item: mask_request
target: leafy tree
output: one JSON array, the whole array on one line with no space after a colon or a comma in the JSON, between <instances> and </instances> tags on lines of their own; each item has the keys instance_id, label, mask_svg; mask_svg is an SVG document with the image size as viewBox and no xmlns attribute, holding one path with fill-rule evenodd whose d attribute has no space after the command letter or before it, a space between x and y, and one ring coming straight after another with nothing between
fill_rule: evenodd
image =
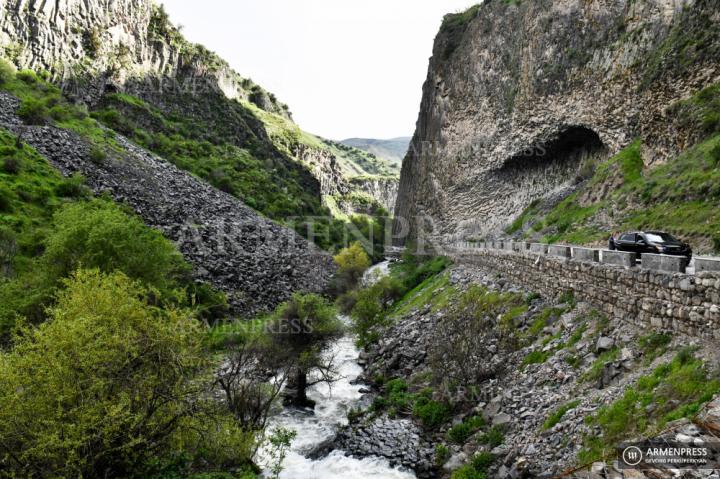
<instances>
[{"instance_id":1,"label":"leafy tree","mask_svg":"<svg viewBox=\"0 0 720 479\"><path fill-rule=\"evenodd\" d=\"M358 346L365 347L379 339L380 329L388 323L387 312L392 304L403 296L406 290L399 279L385 275L369 287L362 289L357 293L356 300L351 312L353 323L353 331L358 335Z\"/></svg>"},{"instance_id":2,"label":"leafy tree","mask_svg":"<svg viewBox=\"0 0 720 479\"><path fill-rule=\"evenodd\" d=\"M321 353L322 347L326 341L341 334L343 329L342 325L333 306L325 299L315 294L304 294L296 293L289 301L278 307L271 328L271 339L284 351L288 362L292 363L292 371L286 392L287 401L297 406L306 407L314 406L313 401L307 398L306 392L307 388L317 383L332 380L333 370L332 359L325 358ZM314 370L319 373L319 380L308 381L308 373Z\"/></svg>"},{"instance_id":3,"label":"leafy tree","mask_svg":"<svg viewBox=\"0 0 720 479\"><path fill-rule=\"evenodd\" d=\"M371 260L359 242L354 242L349 246L341 250L333 259L338 266L338 276L342 285L346 289L351 289L357 286L364 273L371 266Z\"/></svg>"},{"instance_id":4,"label":"leafy tree","mask_svg":"<svg viewBox=\"0 0 720 479\"><path fill-rule=\"evenodd\" d=\"M13 477L127 477L142 474L151 457L179 455L179 434L189 427L198 410L203 389L195 378L204 369L199 324L187 310L162 310L149 304L150 290L119 272L106 275L96 270L81 270L65 282L66 289L58 295L57 305L49 311L51 319L37 327L25 327L11 352L0 353L0 466Z\"/></svg>"}]
</instances>

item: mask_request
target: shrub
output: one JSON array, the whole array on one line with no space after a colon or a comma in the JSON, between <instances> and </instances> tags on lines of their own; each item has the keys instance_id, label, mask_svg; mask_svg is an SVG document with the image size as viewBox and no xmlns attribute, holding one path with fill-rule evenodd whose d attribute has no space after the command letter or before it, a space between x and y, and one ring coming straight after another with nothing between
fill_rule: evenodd
<instances>
[{"instance_id":1,"label":"shrub","mask_svg":"<svg viewBox=\"0 0 720 479\"><path fill-rule=\"evenodd\" d=\"M2 171L8 174L18 174L22 168L22 164L21 160L16 157L10 156L12 157L7 157L3 160L2 167Z\"/></svg>"},{"instance_id":2,"label":"shrub","mask_svg":"<svg viewBox=\"0 0 720 479\"><path fill-rule=\"evenodd\" d=\"M24 69L17 72L16 77L20 80L30 85L37 83L39 80L37 76L33 70Z\"/></svg>"},{"instance_id":3,"label":"shrub","mask_svg":"<svg viewBox=\"0 0 720 479\"><path fill-rule=\"evenodd\" d=\"M709 374L701 360L694 357L693 350L685 347L677 353L673 360L658 367L649 375L640 377L634 387L627 388L622 396L614 402L599 409L595 415L585 419L587 423L599 427L602 433L595 437L586 437L585 446L579 457L583 459L597 460L624 438L647 435L651 425L656 430L662 429L669 421L691 417L697 413L704 404L720 391L720 379L716 373Z\"/></svg>"},{"instance_id":4,"label":"shrub","mask_svg":"<svg viewBox=\"0 0 720 479\"><path fill-rule=\"evenodd\" d=\"M15 197L14 192L4 185L0 185L0 212L9 212L13 210L13 201Z\"/></svg>"},{"instance_id":5,"label":"shrub","mask_svg":"<svg viewBox=\"0 0 720 479\"><path fill-rule=\"evenodd\" d=\"M4 84L13 80L15 76L16 72L14 65L4 59L0 58L0 85Z\"/></svg>"},{"instance_id":6,"label":"shrub","mask_svg":"<svg viewBox=\"0 0 720 479\"><path fill-rule=\"evenodd\" d=\"M43 100L38 100L29 96L28 98L24 99L18 111L18 116L24 120L27 124L34 125L42 125L47 123L50 114L48 108Z\"/></svg>"},{"instance_id":7,"label":"shrub","mask_svg":"<svg viewBox=\"0 0 720 479\"><path fill-rule=\"evenodd\" d=\"M441 466L446 463L449 459L451 454L449 449L446 445L442 444L437 444L435 448L435 463L437 466Z\"/></svg>"},{"instance_id":8,"label":"shrub","mask_svg":"<svg viewBox=\"0 0 720 479\"><path fill-rule=\"evenodd\" d=\"M182 258L170 241L164 238L160 232L146 227L138 217L128 215L116 205L104 200L93 200L85 203L67 205L54 215L54 228L46 242L46 249L43 260L58 278L66 276L80 266L99 269L104 272L119 270L131 277L166 292L175 287L180 276L185 273L187 267Z\"/></svg>"},{"instance_id":9,"label":"shrub","mask_svg":"<svg viewBox=\"0 0 720 479\"><path fill-rule=\"evenodd\" d=\"M639 338L639 344L645 357L645 360L649 362L653 360L663 352L672 340L672 336L668 334L654 332Z\"/></svg>"},{"instance_id":10,"label":"shrub","mask_svg":"<svg viewBox=\"0 0 720 479\"><path fill-rule=\"evenodd\" d=\"M452 472L451 479L487 479L485 472L479 471L471 464L467 464Z\"/></svg>"},{"instance_id":11,"label":"shrub","mask_svg":"<svg viewBox=\"0 0 720 479\"><path fill-rule=\"evenodd\" d=\"M477 454L472 458L471 463L476 470L484 471L489 466L493 463L494 459L493 455L487 451L482 451Z\"/></svg>"},{"instance_id":12,"label":"shrub","mask_svg":"<svg viewBox=\"0 0 720 479\"><path fill-rule=\"evenodd\" d=\"M336 300L336 304L339 310L344 314L350 314L355 306L357 302L358 298L358 291L352 290L341 294Z\"/></svg>"},{"instance_id":13,"label":"shrub","mask_svg":"<svg viewBox=\"0 0 720 479\"><path fill-rule=\"evenodd\" d=\"M483 426L484 426L485 422L482 416L474 416L467 419L461 423L451 427L448 432L448 436L455 444L464 444L469 437Z\"/></svg>"},{"instance_id":14,"label":"shrub","mask_svg":"<svg viewBox=\"0 0 720 479\"><path fill-rule=\"evenodd\" d=\"M107 154L105 150L97 145L93 145L90 150L88 156L90 161L95 164L102 164L107 158Z\"/></svg>"},{"instance_id":15,"label":"shrub","mask_svg":"<svg viewBox=\"0 0 720 479\"><path fill-rule=\"evenodd\" d=\"M581 380L589 382L596 381L601 377L606 363L613 361L619 356L619 350L616 346L611 349L604 352L596 359L588 370L581 376Z\"/></svg>"},{"instance_id":16,"label":"shrub","mask_svg":"<svg viewBox=\"0 0 720 479\"><path fill-rule=\"evenodd\" d=\"M0 354L0 434L5 451L15 459L4 462L3 467L14 477L31 477L37 469L64 477L101 477L110 472L124 476L144 476L144 467L150 455L176 456L180 444L177 435L182 427L188 427L200 397L194 379L204 367L198 325L186 311L160 311L147 303L148 291L119 273L104 276L97 271L81 271L66 282L67 289L59 295L57 304L50 312L52 319L33 329L26 329L11 351ZM191 427L203 426L203 421L195 421ZM212 427L204 426L205 431L213 431Z\"/></svg>"},{"instance_id":17,"label":"shrub","mask_svg":"<svg viewBox=\"0 0 720 479\"><path fill-rule=\"evenodd\" d=\"M497 426L493 426L491 429L480 438L480 442L485 444L492 448L496 447L502 444L504 440L504 436L501 429Z\"/></svg>"},{"instance_id":18,"label":"shrub","mask_svg":"<svg viewBox=\"0 0 720 479\"><path fill-rule=\"evenodd\" d=\"M70 198L79 198L85 196L90 192L85 184L85 177L78 173L73 173L72 175L64 180L56 186L56 193L58 196Z\"/></svg>"},{"instance_id":19,"label":"shrub","mask_svg":"<svg viewBox=\"0 0 720 479\"><path fill-rule=\"evenodd\" d=\"M720 142L713 147L713 148L709 150L709 156L710 162L713 167L718 167L720 164Z\"/></svg>"},{"instance_id":20,"label":"shrub","mask_svg":"<svg viewBox=\"0 0 720 479\"><path fill-rule=\"evenodd\" d=\"M196 307L196 311L200 317L206 320L212 320L221 318L225 316L229 310L226 294L214 288L209 283L196 283L192 284L187 288L190 304Z\"/></svg>"},{"instance_id":21,"label":"shrub","mask_svg":"<svg viewBox=\"0 0 720 479\"><path fill-rule=\"evenodd\" d=\"M365 272L371 264L371 260L359 242L354 242L349 246L341 250L333 259L338 266L338 276L344 280L346 289L351 289L357 285Z\"/></svg>"},{"instance_id":22,"label":"shrub","mask_svg":"<svg viewBox=\"0 0 720 479\"><path fill-rule=\"evenodd\" d=\"M428 395L422 394L417 399L413 408L413 415L417 417L427 429L435 429L449 419L451 412L450 406L446 403L433 400L428 397Z\"/></svg>"},{"instance_id":23,"label":"shrub","mask_svg":"<svg viewBox=\"0 0 720 479\"><path fill-rule=\"evenodd\" d=\"M448 257L439 256L424 260L418 256L414 256L411 252L410 246L403 255L403 261L396 268L403 279L404 286L408 291L423 283L423 281L440 273L446 269L451 263Z\"/></svg>"},{"instance_id":24,"label":"shrub","mask_svg":"<svg viewBox=\"0 0 720 479\"><path fill-rule=\"evenodd\" d=\"M351 313L353 321L353 330L358 336L358 345L365 347L373 342L379 337L379 328L387 323L386 310L405 293L401 282L395 278L385 276L369 287L358 292L355 298L355 303Z\"/></svg>"}]
</instances>

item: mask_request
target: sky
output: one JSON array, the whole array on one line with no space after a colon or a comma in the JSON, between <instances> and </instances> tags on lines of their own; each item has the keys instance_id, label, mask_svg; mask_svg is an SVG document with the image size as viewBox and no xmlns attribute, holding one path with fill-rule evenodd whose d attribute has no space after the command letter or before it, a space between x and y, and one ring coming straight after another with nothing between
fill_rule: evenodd
<instances>
[{"instance_id":1,"label":"sky","mask_svg":"<svg viewBox=\"0 0 720 479\"><path fill-rule=\"evenodd\" d=\"M472 0L206 0L159 0L166 8L173 23L182 25L187 39L215 51L243 76L250 78L288 104L295 120L304 130L331 139L340 140L350 137L387 138L413 135L434 38L446 13L461 11L478 1Z\"/></svg>"}]
</instances>

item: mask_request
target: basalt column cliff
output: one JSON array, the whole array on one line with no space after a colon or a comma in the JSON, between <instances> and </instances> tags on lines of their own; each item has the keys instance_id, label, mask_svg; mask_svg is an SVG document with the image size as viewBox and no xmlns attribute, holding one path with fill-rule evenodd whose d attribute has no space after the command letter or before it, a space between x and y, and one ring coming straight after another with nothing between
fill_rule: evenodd
<instances>
[{"instance_id":1,"label":"basalt column cliff","mask_svg":"<svg viewBox=\"0 0 720 479\"><path fill-rule=\"evenodd\" d=\"M719 3L709 0L534 0L520 1L490 0L465 12L446 16L434 45L414 138L403 164L395 216L410 219L410 239L422 231L439 241L497 234L535 200L557 201L580 187L597 165L639 138L643 143L642 159L646 168L660 164L697 142L699 132L678 122L669 107L720 79ZM396 235L404 225L396 223Z\"/></svg>"}]
</instances>

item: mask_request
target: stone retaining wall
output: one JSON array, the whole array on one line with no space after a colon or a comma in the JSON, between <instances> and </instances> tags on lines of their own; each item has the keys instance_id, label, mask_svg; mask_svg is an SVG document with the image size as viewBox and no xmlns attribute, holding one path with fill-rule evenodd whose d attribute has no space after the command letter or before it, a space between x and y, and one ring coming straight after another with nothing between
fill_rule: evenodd
<instances>
[{"instance_id":1,"label":"stone retaining wall","mask_svg":"<svg viewBox=\"0 0 720 479\"><path fill-rule=\"evenodd\" d=\"M531 252L514 252L490 249L455 249L447 252L457 261L476 265L500 273L516 284L545 295L556 295L569 291L573 292L576 299L589 302L608 315L615 316L642 327L666 330L704 338L720 339L720 272L704 272L694 275L653 271L641 268L626 268L619 266L548 256Z\"/></svg>"}]
</instances>

